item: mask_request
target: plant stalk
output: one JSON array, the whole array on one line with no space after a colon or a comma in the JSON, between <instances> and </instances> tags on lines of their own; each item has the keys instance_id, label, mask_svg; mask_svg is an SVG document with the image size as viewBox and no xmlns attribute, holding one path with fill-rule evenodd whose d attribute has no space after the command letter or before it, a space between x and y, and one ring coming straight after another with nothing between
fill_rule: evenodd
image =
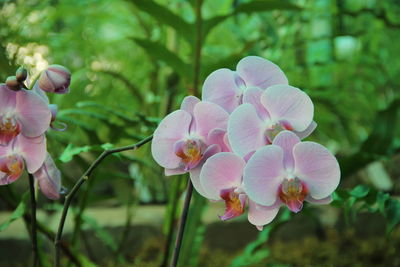
<instances>
[{"instance_id":1,"label":"plant stalk","mask_svg":"<svg viewBox=\"0 0 400 267\"><path fill-rule=\"evenodd\" d=\"M31 236L33 255L33 267L37 267L39 262L38 252L37 239L37 231L36 210L36 203L35 194L34 179L33 175L29 173L28 175L29 177L30 194L31 200Z\"/></svg>"},{"instance_id":2,"label":"plant stalk","mask_svg":"<svg viewBox=\"0 0 400 267\"><path fill-rule=\"evenodd\" d=\"M143 145L151 141L153 136L150 136L133 145L126 146L118 148L105 150L92 164L85 172L76 183L68 195L65 197L64 206L61 217L54 243L55 248L54 263L55 267L60 267L60 244L63 230L69 207L74 197L79 190L82 185L87 181L92 173L100 164L106 157L112 154L117 153L124 151L131 150L135 150L139 148Z\"/></svg>"}]
</instances>

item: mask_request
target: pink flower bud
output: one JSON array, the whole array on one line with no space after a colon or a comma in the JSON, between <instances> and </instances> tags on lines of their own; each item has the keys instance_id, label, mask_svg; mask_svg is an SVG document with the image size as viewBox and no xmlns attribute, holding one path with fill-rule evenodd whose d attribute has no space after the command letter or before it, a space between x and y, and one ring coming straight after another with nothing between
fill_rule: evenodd
<instances>
[{"instance_id":1,"label":"pink flower bud","mask_svg":"<svg viewBox=\"0 0 400 267\"><path fill-rule=\"evenodd\" d=\"M20 90L21 88L21 84L20 84L15 76L11 76L6 79L6 86L10 89L16 91Z\"/></svg>"},{"instance_id":2,"label":"pink flower bud","mask_svg":"<svg viewBox=\"0 0 400 267\"><path fill-rule=\"evenodd\" d=\"M26 69L23 67L19 67L17 71L16 72L16 80L20 82L24 82L27 78L28 74Z\"/></svg>"},{"instance_id":3,"label":"pink flower bud","mask_svg":"<svg viewBox=\"0 0 400 267\"><path fill-rule=\"evenodd\" d=\"M39 79L39 87L43 90L47 92L51 92L61 94L65 94L69 92L69 88L71 77L70 71L66 68L60 65L50 65L47 69L43 71Z\"/></svg>"}]
</instances>

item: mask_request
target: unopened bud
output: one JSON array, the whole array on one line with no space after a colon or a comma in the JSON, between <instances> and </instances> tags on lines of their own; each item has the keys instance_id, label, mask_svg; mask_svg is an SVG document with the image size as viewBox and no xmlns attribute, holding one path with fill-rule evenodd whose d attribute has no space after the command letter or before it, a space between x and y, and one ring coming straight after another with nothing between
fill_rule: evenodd
<instances>
[{"instance_id":1,"label":"unopened bud","mask_svg":"<svg viewBox=\"0 0 400 267\"><path fill-rule=\"evenodd\" d=\"M69 88L71 77L70 71L66 68L60 65L50 65L47 69L43 71L39 79L39 87L43 90L47 92L51 92L60 94L64 94L69 92Z\"/></svg>"},{"instance_id":2,"label":"unopened bud","mask_svg":"<svg viewBox=\"0 0 400 267\"><path fill-rule=\"evenodd\" d=\"M15 76L11 76L7 78L6 82L6 86L10 89L16 91L20 90L21 88L21 86L19 82L18 82L16 77Z\"/></svg>"},{"instance_id":3,"label":"unopened bud","mask_svg":"<svg viewBox=\"0 0 400 267\"><path fill-rule=\"evenodd\" d=\"M17 71L16 72L16 78L18 82L22 82L26 80L28 75L27 70L23 67L19 67Z\"/></svg>"}]
</instances>

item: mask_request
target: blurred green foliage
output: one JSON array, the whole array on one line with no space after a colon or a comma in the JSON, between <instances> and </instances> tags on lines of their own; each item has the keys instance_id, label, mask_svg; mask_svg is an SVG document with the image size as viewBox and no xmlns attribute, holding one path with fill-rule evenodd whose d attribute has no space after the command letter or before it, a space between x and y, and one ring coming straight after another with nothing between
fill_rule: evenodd
<instances>
[{"instance_id":1,"label":"blurred green foliage","mask_svg":"<svg viewBox=\"0 0 400 267\"><path fill-rule=\"evenodd\" d=\"M314 101L318 128L310 138L327 146L338 155L342 170L342 181L334 203L350 218L361 212L381 212L388 220L388 232L393 230L400 220L398 159L394 156L400 151L399 127L400 49L400 3L395 0L315 0L286 1L280 0L204 0L202 8L200 87L206 76L215 69L224 67L234 69L239 59L248 55L262 56L278 64L287 75L291 84L305 90ZM133 143L152 133L160 119L178 107L184 96L194 92L194 74L196 30L194 0L16 0L0 1L0 77L3 81L15 72L18 65L27 66L33 77L48 64L63 64L72 70L73 76L70 95L50 95L51 101L59 106L58 120L69 125L65 132L48 132L48 147L63 173L63 183L67 190L100 152L106 148ZM164 177L163 172L151 158L149 145L133 153L125 153L108 159L81 193L82 197L77 200L75 216L80 218L86 206L121 205L132 208L132 194L139 203L166 204L169 212L164 223L164 234L168 235L180 208L174 208L185 185ZM195 198L185 242L191 243L183 251L183 261L187 264L196 265L204 233L201 219L206 202ZM80 227L92 229L115 254L120 253L115 239L92 218L84 215L74 233L77 244ZM380 160L391 180L391 187L384 192L370 179L380 180L368 173L368 164ZM233 262L233 266L245 266L246 259L255 255L262 261L269 254L255 250L258 241L266 242L270 230L266 230ZM24 183L18 182L20 192L25 191ZM120 264L125 258L118 257Z\"/></svg>"}]
</instances>

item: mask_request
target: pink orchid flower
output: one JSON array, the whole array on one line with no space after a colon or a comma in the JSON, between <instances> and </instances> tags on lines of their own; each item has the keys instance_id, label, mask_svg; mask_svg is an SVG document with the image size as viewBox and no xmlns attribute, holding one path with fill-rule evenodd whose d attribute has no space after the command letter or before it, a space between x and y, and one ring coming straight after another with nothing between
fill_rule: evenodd
<instances>
[{"instance_id":1,"label":"pink orchid flower","mask_svg":"<svg viewBox=\"0 0 400 267\"><path fill-rule=\"evenodd\" d=\"M183 101L180 110L175 111L165 117L154 132L152 144L151 148L153 157L158 164L165 168L165 174L168 175L180 174L190 172L190 176L195 189L199 192L203 192L199 181L199 177L201 166L207 158L223 149L224 140L219 140L224 138L227 125L228 113L216 104L207 101L202 102L197 98L193 96L188 96Z\"/></svg>"},{"instance_id":2,"label":"pink orchid flower","mask_svg":"<svg viewBox=\"0 0 400 267\"><path fill-rule=\"evenodd\" d=\"M268 207L257 204L248 198L243 186L243 171L246 164L245 160L233 153L227 152L221 152L210 157L203 166L200 175L200 181L203 188L206 193L204 196L212 200L223 200L225 203L225 212L221 217L220 215L221 220L227 220L242 215L245 210L245 206L249 205L248 219L250 223L254 225L260 230L262 229L263 225L270 223L275 217L279 210L279 206L274 206Z\"/></svg>"},{"instance_id":3,"label":"pink orchid flower","mask_svg":"<svg viewBox=\"0 0 400 267\"><path fill-rule=\"evenodd\" d=\"M22 89L18 91L13 91L3 84L0 84L0 146L8 145L15 137L21 133L23 135L30 138L37 137L43 134L49 128L51 117L51 113L47 104L37 94L32 91Z\"/></svg>"},{"instance_id":4,"label":"pink orchid flower","mask_svg":"<svg viewBox=\"0 0 400 267\"><path fill-rule=\"evenodd\" d=\"M42 165L45 159L46 155L46 139L44 135L34 138L28 138L22 135L19 135L11 141L7 146L0 146L0 185L10 184L16 180L22 175L25 165L26 164L27 169L29 173L35 173Z\"/></svg>"},{"instance_id":5,"label":"pink orchid flower","mask_svg":"<svg viewBox=\"0 0 400 267\"><path fill-rule=\"evenodd\" d=\"M255 152L248 162L244 170L243 179L245 190L250 199L260 205L277 207L275 206L286 205L292 212L299 212L302 208L304 200L317 204L328 204L331 200L331 195L338 186L340 179L340 169L336 158L323 146L314 142L301 142L297 135L289 131L283 131L276 136L272 144L261 148Z\"/></svg>"},{"instance_id":6,"label":"pink orchid flower","mask_svg":"<svg viewBox=\"0 0 400 267\"><path fill-rule=\"evenodd\" d=\"M224 108L227 112L231 113L236 107L243 103L243 95L249 88L257 88L263 90L272 85L279 84L288 84L288 80L282 70L272 62L257 56L248 56L239 61L235 71L225 68L214 71L205 80L202 91L202 99L205 101L209 101L217 104Z\"/></svg>"},{"instance_id":7,"label":"pink orchid flower","mask_svg":"<svg viewBox=\"0 0 400 267\"><path fill-rule=\"evenodd\" d=\"M38 182L39 187L41 191L47 198L55 200L55 199L59 199L60 195L61 187L61 173L55 164L51 156L47 153L46 159L40 168L33 174L35 178Z\"/></svg>"},{"instance_id":8,"label":"pink orchid flower","mask_svg":"<svg viewBox=\"0 0 400 267\"><path fill-rule=\"evenodd\" d=\"M228 135L230 143L234 152L242 157L264 145L271 144L274 137L282 130L289 130L294 131L303 138L310 134L316 127L316 123L313 121L314 107L312 102L308 95L299 89L288 85L273 85L263 91L259 89L249 89L246 93L244 99L245 103L234 110L230 116L228 123Z\"/></svg>"}]
</instances>

